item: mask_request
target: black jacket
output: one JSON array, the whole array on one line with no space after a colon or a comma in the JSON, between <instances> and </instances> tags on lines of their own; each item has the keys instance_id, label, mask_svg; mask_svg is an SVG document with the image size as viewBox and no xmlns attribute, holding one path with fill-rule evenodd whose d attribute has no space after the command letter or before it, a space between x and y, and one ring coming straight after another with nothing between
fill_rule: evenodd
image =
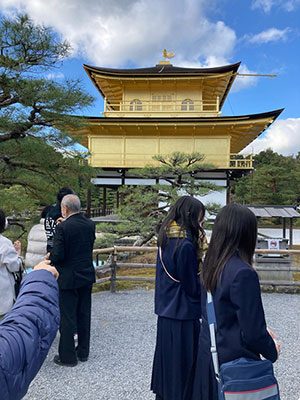
<instances>
[{"instance_id":1,"label":"black jacket","mask_svg":"<svg viewBox=\"0 0 300 400\"><path fill-rule=\"evenodd\" d=\"M47 239L47 252L51 252L51 251L53 247L53 243L55 231L57 224L56 222L58 218L62 217L61 212L61 207L60 202L56 204L45 208L49 209L48 210L45 217L44 224L45 232Z\"/></svg>"},{"instance_id":2,"label":"black jacket","mask_svg":"<svg viewBox=\"0 0 300 400\"><path fill-rule=\"evenodd\" d=\"M80 213L72 215L65 221L57 225L54 239L53 248L50 257L51 263L58 269L59 273L58 285L60 289L73 289L88 285L95 282L95 273L92 256L94 240L95 240L95 225L93 221L89 220Z\"/></svg>"}]
</instances>

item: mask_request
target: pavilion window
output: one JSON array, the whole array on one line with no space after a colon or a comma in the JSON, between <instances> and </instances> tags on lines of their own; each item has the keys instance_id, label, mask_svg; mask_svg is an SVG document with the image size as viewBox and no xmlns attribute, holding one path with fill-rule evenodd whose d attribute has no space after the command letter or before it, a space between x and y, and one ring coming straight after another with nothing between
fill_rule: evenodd
<instances>
[{"instance_id":1,"label":"pavilion window","mask_svg":"<svg viewBox=\"0 0 300 400\"><path fill-rule=\"evenodd\" d=\"M142 111L142 102L138 99L133 99L135 100L131 101L130 106L130 111Z\"/></svg>"},{"instance_id":2,"label":"pavilion window","mask_svg":"<svg viewBox=\"0 0 300 400\"><path fill-rule=\"evenodd\" d=\"M184 111L194 111L194 102L190 99L186 99L182 102L181 106L181 110Z\"/></svg>"}]
</instances>

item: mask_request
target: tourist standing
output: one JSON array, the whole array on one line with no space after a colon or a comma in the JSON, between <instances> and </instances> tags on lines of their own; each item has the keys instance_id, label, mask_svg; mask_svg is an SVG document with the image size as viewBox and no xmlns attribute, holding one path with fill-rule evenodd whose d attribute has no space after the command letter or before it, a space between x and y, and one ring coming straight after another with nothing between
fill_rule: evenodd
<instances>
[{"instance_id":1,"label":"tourist standing","mask_svg":"<svg viewBox=\"0 0 300 400\"><path fill-rule=\"evenodd\" d=\"M78 196L71 194L63 197L61 204L61 213L65 220L57 225L52 249L50 255L51 262L57 269L60 275L58 280L59 290L59 296L61 319L60 327L59 354L55 356L54 362L59 365L71 367L77 365L77 358L81 361L87 361L89 355L90 337L91 309L91 293L93 284L95 281L95 272L93 264L93 246L95 238L95 225L93 221L89 220L80 213L80 201ZM75 330L78 334L78 347L76 352L74 341L74 334Z\"/></svg>"},{"instance_id":2,"label":"tourist standing","mask_svg":"<svg viewBox=\"0 0 300 400\"><path fill-rule=\"evenodd\" d=\"M21 250L21 245L20 241L16 241L14 244L7 238L2 235L2 234L7 227L8 223L4 213L2 209L0 209L0 320L11 308L16 298L14 273L17 273L20 269L22 265Z\"/></svg>"},{"instance_id":3,"label":"tourist standing","mask_svg":"<svg viewBox=\"0 0 300 400\"><path fill-rule=\"evenodd\" d=\"M47 253L51 251L53 247L53 244L54 236L57 224L62 217L61 210L61 202L64 196L70 194L74 194L74 192L71 188L67 187L63 187L58 191L57 196L57 201L55 205L47 207L47 212L45 216L44 226L47 239Z\"/></svg>"},{"instance_id":4,"label":"tourist standing","mask_svg":"<svg viewBox=\"0 0 300 400\"><path fill-rule=\"evenodd\" d=\"M27 239L27 249L25 259L25 267L32 268L40 262L44 260L47 252L46 250L47 244L47 239L45 233L44 225L45 219L41 218L38 224L34 225L29 232Z\"/></svg>"},{"instance_id":5,"label":"tourist standing","mask_svg":"<svg viewBox=\"0 0 300 400\"><path fill-rule=\"evenodd\" d=\"M155 293L155 312L158 316L156 346L153 365L151 388L156 395L156 400L182 400L197 354L200 327L201 305L199 270L203 247L206 241L204 231L202 227L205 211L203 204L198 200L190 196L183 196L172 206L160 229L158 239L159 250L157 255Z\"/></svg>"},{"instance_id":6,"label":"tourist standing","mask_svg":"<svg viewBox=\"0 0 300 400\"><path fill-rule=\"evenodd\" d=\"M273 339L274 334L267 329L265 319L258 276L252 265L257 236L257 223L255 215L246 207L236 204L229 204L220 211L214 223L209 248L207 252L202 270L202 281L205 289L201 297L202 307L202 327L200 336L198 357L195 377L192 394L185 398L189 400L218 400L216 380L213 367L210 349L210 337L207 319L206 306L206 291L212 292L217 326L216 336L219 365L242 357L259 361L261 356L273 362L278 358L280 350L279 344Z\"/></svg>"}]
</instances>

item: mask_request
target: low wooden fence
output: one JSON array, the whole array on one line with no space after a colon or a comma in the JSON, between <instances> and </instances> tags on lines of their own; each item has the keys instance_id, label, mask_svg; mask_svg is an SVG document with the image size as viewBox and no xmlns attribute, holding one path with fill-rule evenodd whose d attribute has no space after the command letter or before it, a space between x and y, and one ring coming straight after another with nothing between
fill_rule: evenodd
<instances>
[{"instance_id":1,"label":"low wooden fence","mask_svg":"<svg viewBox=\"0 0 300 400\"><path fill-rule=\"evenodd\" d=\"M83 214L89 218L92 218L105 216L112 215L115 213L115 209L113 208L108 208L98 207L96 208L91 208L88 212L87 208L83 208L81 211ZM89 216L88 214L89 212Z\"/></svg>"},{"instance_id":2,"label":"low wooden fence","mask_svg":"<svg viewBox=\"0 0 300 400\"><path fill-rule=\"evenodd\" d=\"M98 265L98 256L102 254L110 254L111 261L101 266L96 267L98 271L110 269L110 276L99 279L97 279L96 283L110 282L110 291L114 294L116 291L116 281L139 281L154 282L156 278L150 277L117 276L117 269L120 268L154 268L156 264L130 263L126 263L118 262L118 252L135 252L133 253L157 252L157 247L113 246L115 247L100 249L95 249L93 252L96 258L96 264ZM286 281L274 280L272 281L260 280L261 285L276 286L288 286L286 287L300 286L300 281ZM300 254L300 250L284 250L256 249L254 253L263 254L281 254L285 255ZM269 268L261 267L256 267L256 271L287 271L300 272L300 268L296 267L283 267L277 268L267 267Z\"/></svg>"}]
</instances>

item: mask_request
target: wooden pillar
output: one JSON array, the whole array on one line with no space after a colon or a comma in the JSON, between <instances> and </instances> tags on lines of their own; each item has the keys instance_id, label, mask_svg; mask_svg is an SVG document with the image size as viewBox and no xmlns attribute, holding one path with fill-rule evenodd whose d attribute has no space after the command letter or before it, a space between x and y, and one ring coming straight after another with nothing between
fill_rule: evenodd
<instances>
[{"instance_id":1,"label":"wooden pillar","mask_svg":"<svg viewBox=\"0 0 300 400\"><path fill-rule=\"evenodd\" d=\"M107 192L106 188L107 190L106 186L103 186L103 199L102 214L104 216L106 216L107 198Z\"/></svg>"},{"instance_id":2,"label":"wooden pillar","mask_svg":"<svg viewBox=\"0 0 300 400\"><path fill-rule=\"evenodd\" d=\"M121 181L121 185L124 186L125 184L125 170L122 170ZM124 192L122 193L121 194L121 205L124 205L125 196Z\"/></svg>"},{"instance_id":3,"label":"wooden pillar","mask_svg":"<svg viewBox=\"0 0 300 400\"><path fill-rule=\"evenodd\" d=\"M290 218L289 233L289 249L292 249L293 247L293 218Z\"/></svg>"},{"instance_id":4,"label":"wooden pillar","mask_svg":"<svg viewBox=\"0 0 300 400\"><path fill-rule=\"evenodd\" d=\"M91 191L90 186L87 190L87 201L86 199L87 210L86 214L87 218L90 218L91 216Z\"/></svg>"},{"instance_id":5,"label":"wooden pillar","mask_svg":"<svg viewBox=\"0 0 300 400\"><path fill-rule=\"evenodd\" d=\"M116 206L117 210L119 207L120 198L120 194L118 190L119 188L118 186L116 194Z\"/></svg>"},{"instance_id":6,"label":"wooden pillar","mask_svg":"<svg viewBox=\"0 0 300 400\"><path fill-rule=\"evenodd\" d=\"M117 250L115 246L114 245L114 250L112 255L111 272L111 282L110 289L111 293L115 293L116 291L116 280L117 262Z\"/></svg>"},{"instance_id":7,"label":"wooden pillar","mask_svg":"<svg viewBox=\"0 0 300 400\"><path fill-rule=\"evenodd\" d=\"M228 173L227 172L227 177L226 181L227 183L226 187L227 185L226 192L226 204L229 204L230 202L230 178Z\"/></svg>"},{"instance_id":8,"label":"wooden pillar","mask_svg":"<svg viewBox=\"0 0 300 400\"><path fill-rule=\"evenodd\" d=\"M286 218L284 218L282 219L283 227L283 238L286 238Z\"/></svg>"}]
</instances>

